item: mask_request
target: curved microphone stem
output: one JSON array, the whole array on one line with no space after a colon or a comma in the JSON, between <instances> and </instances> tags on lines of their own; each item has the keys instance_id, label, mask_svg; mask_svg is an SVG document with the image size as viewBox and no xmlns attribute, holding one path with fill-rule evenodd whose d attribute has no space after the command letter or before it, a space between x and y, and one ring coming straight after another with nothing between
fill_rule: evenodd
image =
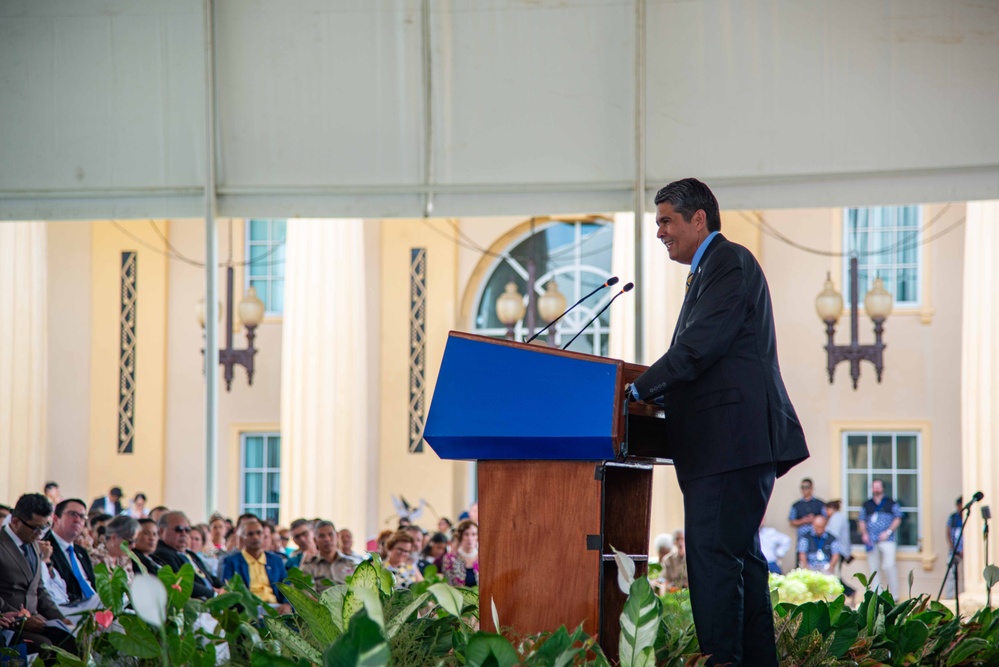
<instances>
[{"instance_id":1,"label":"curved microphone stem","mask_svg":"<svg viewBox=\"0 0 999 667\"><path fill-rule=\"evenodd\" d=\"M565 350L602 314L603 314L618 297L632 289L634 283L629 283L620 291L592 318L587 322L585 326L578 331L572 339L560 349Z\"/></svg>"},{"instance_id":2,"label":"curved microphone stem","mask_svg":"<svg viewBox=\"0 0 999 667\"><path fill-rule=\"evenodd\" d=\"M530 343L553 325L562 319L568 313L583 302L604 288L614 284L619 281L616 276L610 279L580 299L556 318L550 322L544 327L535 333L529 338L525 340L525 343Z\"/></svg>"}]
</instances>

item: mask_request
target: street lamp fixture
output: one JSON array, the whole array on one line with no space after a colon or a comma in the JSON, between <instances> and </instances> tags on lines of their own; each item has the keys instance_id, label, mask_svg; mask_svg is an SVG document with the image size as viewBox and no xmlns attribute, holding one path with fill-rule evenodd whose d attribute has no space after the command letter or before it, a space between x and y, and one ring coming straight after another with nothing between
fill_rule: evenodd
<instances>
[{"instance_id":1,"label":"street lamp fixture","mask_svg":"<svg viewBox=\"0 0 999 667\"><path fill-rule=\"evenodd\" d=\"M246 349L237 349L233 347L233 266L227 267L227 300L225 309L226 321L225 325L226 335L226 346L219 351L219 362L224 368L224 377L226 384L226 390L230 391L236 365L241 365L247 370L248 384L252 386L254 370L254 358L257 351L254 345L256 328L264 318L265 306L257 295L254 287L250 286L238 307L238 317L246 329L247 345ZM204 330L206 315L205 300L201 299L196 307L196 314L199 322Z\"/></svg>"},{"instance_id":2,"label":"street lamp fixture","mask_svg":"<svg viewBox=\"0 0 999 667\"><path fill-rule=\"evenodd\" d=\"M849 345L836 345L834 341L835 326L843 312L843 297L836 291L829 273L823 290L816 298L816 310L821 320L826 324L827 342L825 348L827 352L827 368L830 384L833 384L835 367L842 361L850 361L853 388L856 390L860 373L860 362L865 360L874 364L879 384L882 380L883 368L883 351L886 346L882 339L884 321L892 311L893 296L885 289L881 278L875 278L873 288L865 295L865 311L874 323L875 343L871 345L860 345L858 341L858 260L854 256L850 260L851 306L851 341Z\"/></svg>"},{"instance_id":3,"label":"street lamp fixture","mask_svg":"<svg viewBox=\"0 0 999 667\"><path fill-rule=\"evenodd\" d=\"M514 340L515 335L514 328L517 322L523 318L527 310L523 300L523 296L518 292L515 282L511 280L506 284L504 293L500 295L496 302L496 313L498 318L507 328L507 340Z\"/></svg>"}]
</instances>

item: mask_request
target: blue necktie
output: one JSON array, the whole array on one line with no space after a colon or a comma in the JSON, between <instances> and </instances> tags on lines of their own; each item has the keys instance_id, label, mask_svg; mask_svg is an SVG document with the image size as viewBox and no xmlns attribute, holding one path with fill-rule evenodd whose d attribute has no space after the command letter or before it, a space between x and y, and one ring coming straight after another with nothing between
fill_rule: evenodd
<instances>
[{"instance_id":1,"label":"blue necktie","mask_svg":"<svg viewBox=\"0 0 999 667\"><path fill-rule=\"evenodd\" d=\"M74 545L70 544L67 548L72 571L80 586L81 590L81 596L83 600L87 600L92 597L95 593L82 571L74 552Z\"/></svg>"}]
</instances>

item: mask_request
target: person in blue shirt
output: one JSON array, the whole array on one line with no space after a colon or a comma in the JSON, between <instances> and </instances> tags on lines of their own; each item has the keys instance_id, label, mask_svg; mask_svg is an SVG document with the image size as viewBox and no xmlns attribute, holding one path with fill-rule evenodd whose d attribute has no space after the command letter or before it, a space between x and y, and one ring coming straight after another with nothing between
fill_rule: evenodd
<instances>
[{"instance_id":1,"label":"person in blue shirt","mask_svg":"<svg viewBox=\"0 0 999 667\"><path fill-rule=\"evenodd\" d=\"M948 557L956 554L954 566L955 571L959 567L963 554L962 515L961 511L963 507L963 497L958 497L955 502L955 512L948 517L947 524ZM944 586L943 597L950 599L955 598L958 592L955 585L953 571L947 578Z\"/></svg>"},{"instance_id":2,"label":"person in blue shirt","mask_svg":"<svg viewBox=\"0 0 999 667\"><path fill-rule=\"evenodd\" d=\"M812 495L813 491L813 481L809 478L804 478L799 486L803 497L793 504L788 517L790 525L796 529L796 534L799 539L807 535L815 517L820 516L827 516L825 503Z\"/></svg>"},{"instance_id":3,"label":"person in blue shirt","mask_svg":"<svg viewBox=\"0 0 999 667\"><path fill-rule=\"evenodd\" d=\"M799 563L799 567L828 574L835 575L837 570L837 566L841 558L841 548L836 537L825 530L827 521L826 517L819 514L808 528L805 536L799 538L797 547Z\"/></svg>"},{"instance_id":4,"label":"person in blue shirt","mask_svg":"<svg viewBox=\"0 0 999 667\"><path fill-rule=\"evenodd\" d=\"M867 552L871 575L876 573L871 582L872 587L878 587L884 581L884 586L892 595L898 597L899 587L896 564L897 530L903 517L899 505L892 498L885 496L883 481L876 478L871 484L872 497L863 504L859 513L858 528Z\"/></svg>"}]
</instances>

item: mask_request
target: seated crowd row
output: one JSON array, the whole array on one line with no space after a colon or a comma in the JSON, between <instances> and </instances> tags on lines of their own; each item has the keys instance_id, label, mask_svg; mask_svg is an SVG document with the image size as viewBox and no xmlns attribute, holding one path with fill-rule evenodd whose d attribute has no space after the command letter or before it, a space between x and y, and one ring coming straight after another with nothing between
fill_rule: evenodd
<instances>
[{"instance_id":1,"label":"seated crowd row","mask_svg":"<svg viewBox=\"0 0 999 667\"><path fill-rule=\"evenodd\" d=\"M289 569L298 568L312 578L317 592L346 581L360 562L377 552L387 569L393 573L398 589L423 580L423 574L431 564L452 585L473 586L478 584L478 528L470 518L459 522L448 535L438 532L428 537L420 527L403 520L398 530L380 533L374 552L355 552L350 529L338 530L330 520L297 518L286 532L252 514L242 514L234 523L219 514L213 515L207 524L192 525L185 513L159 506L149 516L137 519L125 513L113 517L98 511L88 516L86 503L78 499L64 499L54 506L45 495L35 493L22 496L6 517L0 515L0 631L8 642L15 627L19 638L36 647L51 643L75 652L72 636L74 614L102 607L95 589L94 565L101 562L111 570L122 568L130 581L140 569L123 547L128 547L149 574L169 565L176 572L189 563L195 571L192 598L209 599L223 590L225 583L237 575L258 598L285 614L292 610L277 584L287 581ZM293 540L297 548L284 546ZM50 621L61 621L62 629Z\"/></svg>"}]
</instances>

